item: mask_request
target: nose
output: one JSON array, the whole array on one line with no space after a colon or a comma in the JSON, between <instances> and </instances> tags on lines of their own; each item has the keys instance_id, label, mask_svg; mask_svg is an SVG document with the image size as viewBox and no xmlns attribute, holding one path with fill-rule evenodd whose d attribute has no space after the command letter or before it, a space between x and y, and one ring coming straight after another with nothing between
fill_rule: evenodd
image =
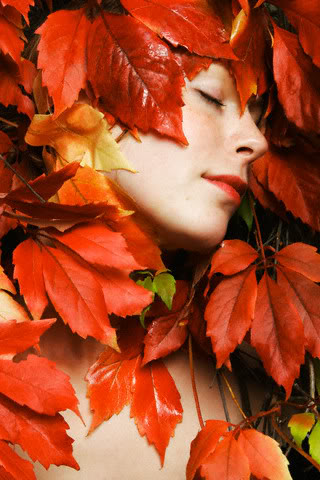
<instances>
[{"instance_id":1,"label":"nose","mask_svg":"<svg viewBox=\"0 0 320 480\"><path fill-rule=\"evenodd\" d=\"M268 151L268 144L266 138L259 129L247 108L238 120L237 125L232 135L234 140L230 144L234 154L236 154L236 158L247 164L251 163Z\"/></svg>"}]
</instances>

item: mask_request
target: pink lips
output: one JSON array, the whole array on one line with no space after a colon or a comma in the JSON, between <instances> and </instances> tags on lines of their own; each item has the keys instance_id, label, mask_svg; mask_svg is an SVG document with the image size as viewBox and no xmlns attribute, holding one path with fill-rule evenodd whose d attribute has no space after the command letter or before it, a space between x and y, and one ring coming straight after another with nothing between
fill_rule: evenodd
<instances>
[{"instance_id":1,"label":"pink lips","mask_svg":"<svg viewBox=\"0 0 320 480\"><path fill-rule=\"evenodd\" d=\"M231 175L220 175L216 176L204 175L203 178L221 189L228 195L233 198L236 203L240 205L241 197L245 192L247 188L247 185L240 177Z\"/></svg>"}]
</instances>

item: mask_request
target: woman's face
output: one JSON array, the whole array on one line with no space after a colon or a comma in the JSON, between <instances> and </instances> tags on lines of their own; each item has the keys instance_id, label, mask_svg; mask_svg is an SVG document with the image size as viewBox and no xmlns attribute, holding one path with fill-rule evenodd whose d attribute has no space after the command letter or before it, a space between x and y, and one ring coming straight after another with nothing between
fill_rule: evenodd
<instances>
[{"instance_id":1,"label":"woman's face","mask_svg":"<svg viewBox=\"0 0 320 480\"><path fill-rule=\"evenodd\" d=\"M146 215L154 227L163 247L202 251L210 249L222 241L226 231L229 219L238 207L247 183L249 164L267 151L267 141L259 129L258 123L261 116L262 105L256 100L246 107L245 113L240 117L240 103L234 80L225 66L220 63L213 63L207 71L202 71L191 82L187 82L184 90L183 129L189 143L188 147L181 146L169 139L162 138L150 133L141 136L142 143L137 143L129 134L121 142L121 149L137 173L120 170L112 172L111 176L136 202L140 211Z\"/></svg>"}]
</instances>

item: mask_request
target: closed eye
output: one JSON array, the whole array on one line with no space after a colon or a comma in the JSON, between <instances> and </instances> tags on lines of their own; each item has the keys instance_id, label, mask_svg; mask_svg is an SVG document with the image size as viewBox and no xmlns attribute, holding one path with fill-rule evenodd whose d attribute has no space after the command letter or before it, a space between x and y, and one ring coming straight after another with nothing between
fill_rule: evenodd
<instances>
[{"instance_id":1,"label":"closed eye","mask_svg":"<svg viewBox=\"0 0 320 480\"><path fill-rule=\"evenodd\" d=\"M213 104L223 107L221 106L226 106L220 100L207 94L207 93L200 90L197 90L201 96L203 98L208 102L212 104Z\"/></svg>"}]
</instances>

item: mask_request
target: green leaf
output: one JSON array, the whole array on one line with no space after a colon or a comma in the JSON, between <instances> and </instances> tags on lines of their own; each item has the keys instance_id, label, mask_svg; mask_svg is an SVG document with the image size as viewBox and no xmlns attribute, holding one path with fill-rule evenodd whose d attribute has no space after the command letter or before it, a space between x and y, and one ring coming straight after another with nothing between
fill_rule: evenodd
<instances>
[{"instance_id":1,"label":"green leaf","mask_svg":"<svg viewBox=\"0 0 320 480\"><path fill-rule=\"evenodd\" d=\"M246 193L242 200L242 201L237 211L238 215L244 220L248 228L248 229L250 233L252 228L253 222L253 214L250 205L249 197L247 193Z\"/></svg>"},{"instance_id":2,"label":"green leaf","mask_svg":"<svg viewBox=\"0 0 320 480\"><path fill-rule=\"evenodd\" d=\"M310 435L309 440L309 452L311 456L316 462L320 464L320 423L318 420Z\"/></svg>"},{"instance_id":3,"label":"green leaf","mask_svg":"<svg viewBox=\"0 0 320 480\"><path fill-rule=\"evenodd\" d=\"M136 283L141 286L142 286L146 289L154 293L156 292L155 286L154 286L152 277L148 276L143 280L137 280Z\"/></svg>"},{"instance_id":4,"label":"green leaf","mask_svg":"<svg viewBox=\"0 0 320 480\"><path fill-rule=\"evenodd\" d=\"M306 437L308 433L312 428L315 422L315 416L313 413L309 413L305 412L306 413L296 414L292 416L288 424L289 428L290 428L291 434L295 441L298 446L301 447L303 441Z\"/></svg>"},{"instance_id":5,"label":"green leaf","mask_svg":"<svg viewBox=\"0 0 320 480\"><path fill-rule=\"evenodd\" d=\"M313 360L315 372L315 379L316 387L318 395L320 395L320 361L318 358L314 358Z\"/></svg>"},{"instance_id":6,"label":"green leaf","mask_svg":"<svg viewBox=\"0 0 320 480\"><path fill-rule=\"evenodd\" d=\"M155 290L154 290L160 297L167 307L171 310L172 306L172 302L176 289L175 283L176 283L174 278L171 274L167 273L161 273L154 278L153 283Z\"/></svg>"},{"instance_id":7,"label":"green leaf","mask_svg":"<svg viewBox=\"0 0 320 480\"><path fill-rule=\"evenodd\" d=\"M141 313L139 318L140 320L140 322L143 328L146 328L145 323L145 316L146 314L150 309L152 305L151 303L150 305L149 305L143 309Z\"/></svg>"}]
</instances>

